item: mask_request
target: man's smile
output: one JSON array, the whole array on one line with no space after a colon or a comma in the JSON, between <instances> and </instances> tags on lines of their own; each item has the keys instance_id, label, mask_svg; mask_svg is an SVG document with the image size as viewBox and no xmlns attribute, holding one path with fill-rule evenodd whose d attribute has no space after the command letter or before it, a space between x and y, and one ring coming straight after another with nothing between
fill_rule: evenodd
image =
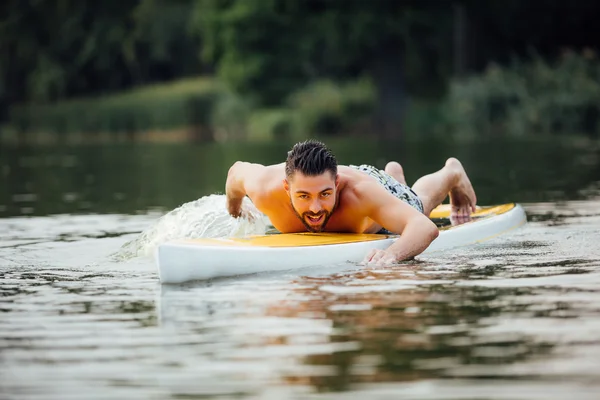
<instances>
[{"instance_id":1,"label":"man's smile","mask_svg":"<svg viewBox=\"0 0 600 400\"><path fill-rule=\"evenodd\" d=\"M323 219L325 215L325 213L321 213L323 214L315 215L306 215L307 218L311 223L316 224L320 223Z\"/></svg>"}]
</instances>

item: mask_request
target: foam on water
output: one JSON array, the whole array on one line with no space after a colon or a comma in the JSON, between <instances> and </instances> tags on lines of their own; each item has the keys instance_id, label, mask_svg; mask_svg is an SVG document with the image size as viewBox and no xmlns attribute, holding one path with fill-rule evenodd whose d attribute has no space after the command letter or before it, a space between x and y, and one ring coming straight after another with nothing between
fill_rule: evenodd
<instances>
[{"instance_id":1,"label":"foam on water","mask_svg":"<svg viewBox=\"0 0 600 400\"><path fill-rule=\"evenodd\" d=\"M124 260L139 256L148 256L153 254L157 246L169 240L195 238L243 237L243 236L265 234L270 227L268 218L257 209L248 198L244 198L242 206L242 217L238 218L231 217L226 208L226 195L209 195L193 201L186 203L164 215L134 239L126 243L115 255L116 260Z\"/></svg>"}]
</instances>

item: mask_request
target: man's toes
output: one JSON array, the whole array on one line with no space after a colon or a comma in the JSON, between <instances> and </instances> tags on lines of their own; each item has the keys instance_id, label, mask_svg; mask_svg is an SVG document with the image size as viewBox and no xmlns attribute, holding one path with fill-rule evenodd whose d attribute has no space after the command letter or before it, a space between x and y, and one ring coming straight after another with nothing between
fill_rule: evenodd
<instances>
[{"instance_id":1,"label":"man's toes","mask_svg":"<svg viewBox=\"0 0 600 400\"><path fill-rule=\"evenodd\" d=\"M470 215L469 208L464 206L462 207L461 207L459 212L461 217L468 217Z\"/></svg>"}]
</instances>

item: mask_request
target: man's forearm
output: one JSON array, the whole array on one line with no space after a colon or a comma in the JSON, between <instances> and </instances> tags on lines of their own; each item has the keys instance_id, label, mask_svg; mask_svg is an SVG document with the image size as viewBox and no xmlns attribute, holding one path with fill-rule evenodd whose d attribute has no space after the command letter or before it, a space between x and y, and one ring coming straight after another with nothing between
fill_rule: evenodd
<instances>
[{"instance_id":1,"label":"man's forearm","mask_svg":"<svg viewBox=\"0 0 600 400\"><path fill-rule=\"evenodd\" d=\"M237 218L241 215L241 208L243 200L246 194L245 192L239 183L232 179L228 179L226 186L226 191L227 207L229 214Z\"/></svg>"},{"instance_id":2,"label":"man's forearm","mask_svg":"<svg viewBox=\"0 0 600 400\"><path fill-rule=\"evenodd\" d=\"M241 216L241 208L244 196L238 196L227 194L227 207L229 214L236 218L240 216Z\"/></svg>"},{"instance_id":3,"label":"man's forearm","mask_svg":"<svg viewBox=\"0 0 600 400\"><path fill-rule=\"evenodd\" d=\"M241 208L243 200L246 194L243 183L240 178L238 173L236 173L236 168L239 168L240 163L236 162L229 170L227 179L226 184L226 191L227 207L229 214L237 218L241 215Z\"/></svg>"},{"instance_id":4,"label":"man's forearm","mask_svg":"<svg viewBox=\"0 0 600 400\"><path fill-rule=\"evenodd\" d=\"M439 234L439 231L435 224L429 221L424 223L420 221L415 221L407 224L401 235L387 250L390 253L394 254L397 261L409 259L423 252Z\"/></svg>"}]
</instances>

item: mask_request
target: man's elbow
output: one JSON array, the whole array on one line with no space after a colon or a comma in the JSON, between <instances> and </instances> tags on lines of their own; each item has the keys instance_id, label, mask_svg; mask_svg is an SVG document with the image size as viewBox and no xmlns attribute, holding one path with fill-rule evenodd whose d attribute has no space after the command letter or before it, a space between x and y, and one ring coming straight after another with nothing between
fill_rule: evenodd
<instances>
[{"instance_id":1,"label":"man's elbow","mask_svg":"<svg viewBox=\"0 0 600 400\"><path fill-rule=\"evenodd\" d=\"M439 235L440 233L438 228L431 220L430 223L429 222L427 232L427 236L429 239L429 243L433 242Z\"/></svg>"}]
</instances>

